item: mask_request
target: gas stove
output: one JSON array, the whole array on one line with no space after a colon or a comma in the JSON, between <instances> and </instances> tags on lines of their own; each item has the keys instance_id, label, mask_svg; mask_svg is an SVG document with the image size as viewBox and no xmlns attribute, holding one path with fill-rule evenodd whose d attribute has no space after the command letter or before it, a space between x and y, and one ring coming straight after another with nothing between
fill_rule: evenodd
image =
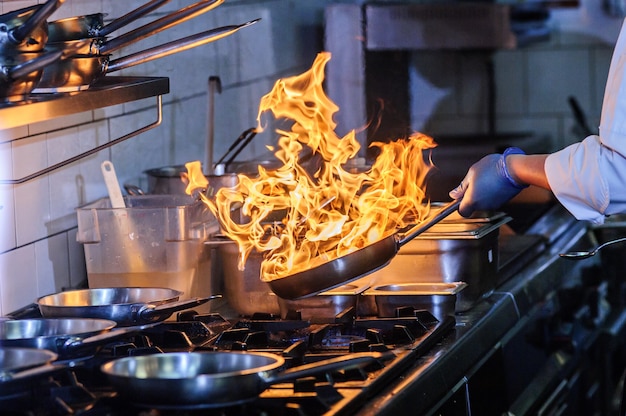
<instances>
[{"instance_id":1,"label":"gas stove","mask_svg":"<svg viewBox=\"0 0 626 416\"><path fill-rule=\"evenodd\" d=\"M61 362L59 368L40 376L0 383L0 408L13 415L150 415L173 414L260 415L298 415L353 414L369 399L396 380L422 356L445 337L456 324L453 316L437 319L429 311L410 308L399 308L395 318L359 317L350 309L323 323L311 323L296 316L283 319L270 314L260 313L247 317L228 319L217 313L199 313L193 310L181 312L175 318L146 329L132 336L107 344L91 355ZM106 362L121 357L182 351L234 351L267 352L282 356L286 360L285 369L313 363L330 358L365 352L382 352L385 358L363 368L330 372L272 385L255 398L247 402L222 408L201 408L161 409L148 404L136 405L115 390L99 367ZM39 317L37 308L26 308L9 317L16 319Z\"/></svg>"}]
</instances>

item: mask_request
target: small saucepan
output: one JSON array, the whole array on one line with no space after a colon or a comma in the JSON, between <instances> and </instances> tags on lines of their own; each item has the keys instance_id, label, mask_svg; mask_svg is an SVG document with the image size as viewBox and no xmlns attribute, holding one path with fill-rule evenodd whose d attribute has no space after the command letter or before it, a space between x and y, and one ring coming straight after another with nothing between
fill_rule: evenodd
<instances>
[{"instance_id":1,"label":"small saucepan","mask_svg":"<svg viewBox=\"0 0 626 416\"><path fill-rule=\"evenodd\" d=\"M198 2L171 13L161 18L146 24L140 27L111 39L106 39L106 33L94 33L81 38L55 41L49 39L48 44L48 48L59 49L64 49L73 46L76 42L80 42L86 40L91 40L89 44L84 46L80 53L87 54L107 55L124 47L177 25L187 21L208 11L216 7L225 0L200 0Z\"/></svg>"},{"instance_id":2,"label":"small saucepan","mask_svg":"<svg viewBox=\"0 0 626 416\"><path fill-rule=\"evenodd\" d=\"M27 319L9 320L0 322L0 347L14 347L44 349L57 354L61 358L74 358L83 356L96 351L102 345L118 338L140 331L146 327L133 327L113 329L117 324L111 320L70 318L62 319L38 319Z\"/></svg>"},{"instance_id":3,"label":"small saucepan","mask_svg":"<svg viewBox=\"0 0 626 416\"><path fill-rule=\"evenodd\" d=\"M139 406L169 408L190 408L194 409L224 407L244 403L255 399L261 393L273 384L285 382L322 373L363 367L384 358L382 353L357 353L325 360L281 371L285 363L284 358L274 354L262 352L185 352L183 353L165 353L121 358L106 363L100 368L121 395Z\"/></svg>"},{"instance_id":4,"label":"small saucepan","mask_svg":"<svg viewBox=\"0 0 626 416\"><path fill-rule=\"evenodd\" d=\"M72 40L78 40L93 37L104 37L157 9L171 0L152 0L147 3L131 11L124 15L113 20L106 25L103 18L107 15L103 13L95 13L87 15L71 17L50 22L48 22L48 42L60 42Z\"/></svg>"},{"instance_id":5,"label":"small saucepan","mask_svg":"<svg viewBox=\"0 0 626 416\"><path fill-rule=\"evenodd\" d=\"M66 92L86 89L96 81L107 74L164 57L215 41L234 33L240 29L256 23L258 19L238 25L231 25L213 29L183 38L116 59L112 60L110 55L84 55L76 56L46 67L43 72L42 78L36 88L36 92Z\"/></svg>"},{"instance_id":6,"label":"small saucepan","mask_svg":"<svg viewBox=\"0 0 626 416\"><path fill-rule=\"evenodd\" d=\"M116 322L118 326L140 325L150 323L159 322L168 318L175 312L199 306L213 299L221 298L221 295L212 295L207 297L178 300L182 292L167 288L145 287L112 287L110 288L98 288L67 291L41 297L37 301L42 316L49 318L60 318L64 317L102 319Z\"/></svg>"},{"instance_id":7,"label":"small saucepan","mask_svg":"<svg viewBox=\"0 0 626 416\"><path fill-rule=\"evenodd\" d=\"M44 48L48 40L48 35L46 19L56 11L65 0L49 0L44 4L21 9L0 15L0 53L29 52L41 52Z\"/></svg>"}]
</instances>

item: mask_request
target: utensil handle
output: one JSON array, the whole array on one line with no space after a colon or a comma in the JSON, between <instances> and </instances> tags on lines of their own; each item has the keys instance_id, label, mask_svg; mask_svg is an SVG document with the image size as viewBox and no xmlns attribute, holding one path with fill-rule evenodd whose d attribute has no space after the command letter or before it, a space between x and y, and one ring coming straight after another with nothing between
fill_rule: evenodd
<instances>
[{"instance_id":1,"label":"utensil handle","mask_svg":"<svg viewBox=\"0 0 626 416\"><path fill-rule=\"evenodd\" d=\"M111 202L113 208L125 208L125 205L120 186L115 172L114 165L108 160L101 163L101 168L105 182L109 195Z\"/></svg>"},{"instance_id":2,"label":"utensil handle","mask_svg":"<svg viewBox=\"0 0 626 416\"><path fill-rule=\"evenodd\" d=\"M400 247L427 230L444 219L457 210L460 204L461 200L454 200L443 206L435 216L425 222L418 224L408 231L398 242L398 247Z\"/></svg>"}]
</instances>

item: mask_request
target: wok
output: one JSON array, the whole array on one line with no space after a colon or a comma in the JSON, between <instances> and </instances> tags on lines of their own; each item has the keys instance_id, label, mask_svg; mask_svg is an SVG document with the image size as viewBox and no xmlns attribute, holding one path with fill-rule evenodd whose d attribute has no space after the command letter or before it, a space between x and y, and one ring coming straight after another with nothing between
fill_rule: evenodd
<instances>
[{"instance_id":1,"label":"wok","mask_svg":"<svg viewBox=\"0 0 626 416\"><path fill-rule=\"evenodd\" d=\"M243 403L254 399L271 385L325 372L361 367L373 363L384 356L380 353L359 353L325 360L279 372L285 361L281 356L263 352L186 352L182 353L165 353L121 358L106 363L100 368L121 395L141 406L168 408L205 408L222 407Z\"/></svg>"},{"instance_id":2,"label":"wok","mask_svg":"<svg viewBox=\"0 0 626 416\"><path fill-rule=\"evenodd\" d=\"M222 295L214 295L207 297L178 300L182 292L173 289L163 288L137 287L114 287L110 288L98 288L67 291L41 297L37 301L42 316L49 318L59 318L64 317L102 319L116 322L118 326L125 326L157 322L164 320L171 316L173 312L199 306L213 299L220 298Z\"/></svg>"},{"instance_id":3,"label":"wok","mask_svg":"<svg viewBox=\"0 0 626 416\"><path fill-rule=\"evenodd\" d=\"M83 39L48 42L49 47L55 49L64 49L70 47L75 43L87 39L92 41L83 47L79 53L87 55L93 54L102 55L109 54L133 43L191 19L216 7L224 1L222 0L201 0L196 3L178 10L163 17L117 37L108 41L105 36L96 34L92 36L84 37Z\"/></svg>"},{"instance_id":4,"label":"wok","mask_svg":"<svg viewBox=\"0 0 626 416\"><path fill-rule=\"evenodd\" d=\"M144 329L144 327L131 327L112 330L117 325L113 321L97 319L78 319L74 318L60 319L27 319L11 320L0 322L0 347L17 347L49 350L63 358L70 358L82 356L96 350L102 345L113 340Z\"/></svg>"},{"instance_id":5,"label":"wok","mask_svg":"<svg viewBox=\"0 0 626 416\"><path fill-rule=\"evenodd\" d=\"M393 234L363 248L307 270L268 282L271 290L280 297L286 299L296 299L316 295L324 291L336 288L373 272L385 266L397 253L403 245L439 222L458 209L461 200L455 200L445 205L429 220L415 226L403 236Z\"/></svg>"},{"instance_id":6,"label":"wok","mask_svg":"<svg viewBox=\"0 0 626 416\"><path fill-rule=\"evenodd\" d=\"M86 89L96 81L110 72L114 72L190 49L222 38L234 33L240 29L256 23L259 19L237 25L231 25L217 28L186 37L117 59L111 60L109 55L76 56L45 67L40 81L36 88L36 92L65 92Z\"/></svg>"},{"instance_id":7,"label":"wok","mask_svg":"<svg viewBox=\"0 0 626 416\"><path fill-rule=\"evenodd\" d=\"M48 0L45 4L21 9L1 15L0 16L0 53L21 52L39 52L43 50L48 40L48 36L46 19L55 11L56 11L65 0Z\"/></svg>"},{"instance_id":8,"label":"wok","mask_svg":"<svg viewBox=\"0 0 626 416\"><path fill-rule=\"evenodd\" d=\"M117 30L144 16L165 4L171 0L152 0L147 3L108 23L104 24L105 13L97 13L81 16L76 16L49 22L47 26L48 30L48 42L59 42L71 40L77 40L94 37L105 37Z\"/></svg>"}]
</instances>

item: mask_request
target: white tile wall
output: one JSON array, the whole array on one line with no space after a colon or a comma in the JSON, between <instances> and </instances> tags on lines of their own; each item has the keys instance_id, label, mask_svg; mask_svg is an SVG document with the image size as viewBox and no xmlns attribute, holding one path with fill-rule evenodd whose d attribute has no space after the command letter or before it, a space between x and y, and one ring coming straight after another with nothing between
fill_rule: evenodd
<instances>
[{"instance_id":1,"label":"white tile wall","mask_svg":"<svg viewBox=\"0 0 626 416\"><path fill-rule=\"evenodd\" d=\"M220 156L241 132L255 124L259 99L270 90L276 79L302 72L310 66L322 44L323 7L334 1L266 0L227 0L225 4L198 18L117 52L116 57L213 27L237 23L260 17L260 22L220 41L109 75L144 75L169 77L171 92L164 96L163 123L156 128L47 175L20 185L0 185L0 314L5 314L32 302L39 296L81 284L85 278L85 264L81 245L76 242L75 208L104 196L106 192L101 178L100 163L107 158L114 162L121 182L142 183L146 169L204 158L207 129L207 79L214 74L222 79L223 92L215 97L215 157ZM591 38L592 27L581 25L582 15L567 11L562 23L555 19L555 38L547 44L516 51L502 51L494 54L498 87L498 128L504 131L532 130L548 134L556 147L574 139L567 135L573 124L564 99L574 91L591 118L597 121L611 49L611 39L619 25L612 21L603 25L609 34ZM7 130L0 131L0 179L23 176L64 158L114 139L154 120L154 99L148 99ZM475 132L484 129L485 80L481 60L468 55L450 53L417 55L412 69L416 100L412 106L416 130L424 127L444 132ZM58 18L104 11L112 19L142 4L144 0L68 0L52 18ZM271 124L269 130L257 136L241 158L262 158L269 155L264 144L273 143ZM31 5L38 1L2 0L0 10L4 12ZM175 0L155 13L153 18L191 3L187 0ZM600 1L584 0L585 7L600 7ZM571 35L579 27L585 26L584 36ZM146 23L146 18L128 27ZM428 78L420 76L420 71L428 72Z\"/></svg>"}]
</instances>

